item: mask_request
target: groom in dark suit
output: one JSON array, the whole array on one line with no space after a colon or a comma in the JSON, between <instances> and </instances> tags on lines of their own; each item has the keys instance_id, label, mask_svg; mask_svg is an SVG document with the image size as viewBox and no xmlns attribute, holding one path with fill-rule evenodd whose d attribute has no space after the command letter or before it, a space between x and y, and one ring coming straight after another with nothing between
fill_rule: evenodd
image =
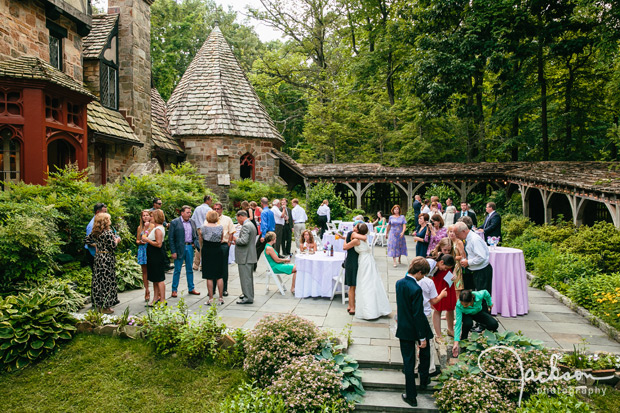
<instances>
[{"instance_id":1,"label":"groom in dark suit","mask_svg":"<svg viewBox=\"0 0 620 413\"><path fill-rule=\"evenodd\" d=\"M456 213L454 218L455 222L459 220L459 219L463 217L468 216L472 219L473 225L475 227L477 227L477 219L476 215L473 211L469 209L469 204L466 202L461 202L461 211Z\"/></svg>"},{"instance_id":2,"label":"groom in dark suit","mask_svg":"<svg viewBox=\"0 0 620 413\"><path fill-rule=\"evenodd\" d=\"M420 388L425 389L429 383L430 351L429 340L433 339L433 334L423 310L423 292L413 276L420 273L424 276L430 272L430 266L424 257L417 257L412 260L407 275L396 283L397 314L397 327L396 336L400 341L401 354L403 359L406 382L406 394L401 395L402 399L411 406L417 406L417 394L414 371L416 362L416 344L419 343L420 361L418 369L420 380Z\"/></svg>"},{"instance_id":3,"label":"groom in dark suit","mask_svg":"<svg viewBox=\"0 0 620 413\"><path fill-rule=\"evenodd\" d=\"M488 240L489 237L501 237L501 217L496 211L496 204L492 202L488 202L486 206L487 215L483 224L482 228L478 229L478 232L484 232L484 240Z\"/></svg>"}]
</instances>

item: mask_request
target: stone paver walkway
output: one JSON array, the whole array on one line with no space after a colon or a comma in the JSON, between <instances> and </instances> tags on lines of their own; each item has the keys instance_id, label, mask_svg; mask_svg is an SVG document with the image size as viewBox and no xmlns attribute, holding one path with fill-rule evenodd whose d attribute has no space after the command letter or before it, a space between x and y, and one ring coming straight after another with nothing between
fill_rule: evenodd
<instances>
[{"instance_id":1,"label":"stone paver walkway","mask_svg":"<svg viewBox=\"0 0 620 413\"><path fill-rule=\"evenodd\" d=\"M239 305L235 303L241 292L236 265L229 265L229 297L225 297L225 304L218 309L223 321L229 327L251 328L265 315L279 313L294 313L315 322L319 327L345 335L350 327L354 343L348 351L359 360L372 360L378 362L402 362L398 340L394 337L395 327L393 315L373 321L360 320L348 315L339 295L332 301L327 298L315 298L297 299L289 291L283 297L271 283L270 293L265 294L265 279L263 275L266 267L266 261L262 258L255 276L255 302L250 305ZM521 331L529 337L542 340L550 348L572 349L575 344L585 344L590 351L608 351L620 354L620 343L610 339L599 329L591 325L582 317L556 300L544 291L529 288L530 313L514 318L497 317L502 329ZM395 282L404 276L407 268L407 258L403 256L403 263L396 268L392 268L392 259L386 256L386 248L377 246L374 250L375 259L394 310L396 309ZM204 313L206 309L206 282L197 271L194 276L197 290L201 292L200 296L188 295L184 271L181 275L179 296L185 299L191 312ZM143 290L135 290L119 294L120 304L114 308L119 314L129 305L131 315L146 312ZM172 272L166 275L166 295L170 297ZM414 242L407 236L410 257L415 256ZM168 305L175 305L180 298L168 298ZM284 276L285 284L290 288L291 276Z\"/></svg>"}]
</instances>

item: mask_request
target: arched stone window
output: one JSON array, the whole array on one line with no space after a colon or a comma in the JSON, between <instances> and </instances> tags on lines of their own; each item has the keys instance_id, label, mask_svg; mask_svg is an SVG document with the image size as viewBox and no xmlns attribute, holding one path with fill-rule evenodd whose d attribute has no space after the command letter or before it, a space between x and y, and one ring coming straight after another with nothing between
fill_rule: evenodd
<instances>
[{"instance_id":1,"label":"arched stone window","mask_svg":"<svg viewBox=\"0 0 620 413\"><path fill-rule=\"evenodd\" d=\"M249 153L245 153L247 154L242 155L240 159L240 175L241 179L248 179L255 180L255 158Z\"/></svg>"},{"instance_id":2,"label":"arched stone window","mask_svg":"<svg viewBox=\"0 0 620 413\"><path fill-rule=\"evenodd\" d=\"M17 181L20 179L21 165L21 146L19 140L15 139L16 135L14 130L10 127L7 126L0 130L0 180L5 181Z\"/></svg>"}]
</instances>

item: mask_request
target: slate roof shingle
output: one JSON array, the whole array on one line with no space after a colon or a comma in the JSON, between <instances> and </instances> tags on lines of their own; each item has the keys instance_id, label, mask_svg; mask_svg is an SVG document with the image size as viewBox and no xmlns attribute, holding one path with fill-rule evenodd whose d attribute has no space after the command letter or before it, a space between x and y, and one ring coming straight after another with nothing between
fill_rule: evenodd
<instances>
[{"instance_id":1,"label":"slate roof shingle","mask_svg":"<svg viewBox=\"0 0 620 413\"><path fill-rule=\"evenodd\" d=\"M52 66L48 63L37 57L29 56L23 56L18 58L0 62L0 78L5 77L14 79L35 80L39 80L46 81L71 90L78 93L94 98L96 97L80 83Z\"/></svg>"},{"instance_id":2,"label":"slate roof shingle","mask_svg":"<svg viewBox=\"0 0 620 413\"><path fill-rule=\"evenodd\" d=\"M178 153L182 153L183 149L176 140L171 136L168 124L166 104L156 88L151 88L151 115L152 119L151 123L152 133L152 137L154 144L157 149Z\"/></svg>"},{"instance_id":3,"label":"slate roof shingle","mask_svg":"<svg viewBox=\"0 0 620 413\"><path fill-rule=\"evenodd\" d=\"M216 25L184 74L168 102L168 118L170 122L170 130L173 136L193 135L204 136L212 136L217 135L272 139L283 143L284 139L280 135L234 55L230 46Z\"/></svg>"},{"instance_id":4,"label":"slate roof shingle","mask_svg":"<svg viewBox=\"0 0 620 413\"><path fill-rule=\"evenodd\" d=\"M93 15L93 24L89 35L83 38L83 58L88 59L90 58L95 59L99 58L101 53L107 44L109 35L115 26L118 19L118 14L103 14L99 15Z\"/></svg>"},{"instance_id":5,"label":"slate roof shingle","mask_svg":"<svg viewBox=\"0 0 620 413\"><path fill-rule=\"evenodd\" d=\"M143 144L136 135L124 117L119 112L105 107L97 100L94 100L87 105L88 121L88 127L91 131L116 138L121 141L138 146L143 146Z\"/></svg>"}]
</instances>

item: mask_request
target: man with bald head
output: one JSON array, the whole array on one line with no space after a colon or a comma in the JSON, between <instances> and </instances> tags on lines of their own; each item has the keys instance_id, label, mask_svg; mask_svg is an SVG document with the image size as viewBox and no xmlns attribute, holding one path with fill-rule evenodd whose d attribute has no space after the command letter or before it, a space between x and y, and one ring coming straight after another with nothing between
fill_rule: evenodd
<instances>
[{"instance_id":1,"label":"man with bald head","mask_svg":"<svg viewBox=\"0 0 620 413\"><path fill-rule=\"evenodd\" d=\"M465 242L465 250L467 257L463 257L460 263L462 267L473 274L473 286L476 291L487 290L491 295L492 291L492 285L493 271L489 261L489 250L487 244L480 235L469 229L467 225L463 222L457 222L455 225L455 236ZM469 289L469 285L465 285L465 289Z\"/></svg>"}]
</instances>

